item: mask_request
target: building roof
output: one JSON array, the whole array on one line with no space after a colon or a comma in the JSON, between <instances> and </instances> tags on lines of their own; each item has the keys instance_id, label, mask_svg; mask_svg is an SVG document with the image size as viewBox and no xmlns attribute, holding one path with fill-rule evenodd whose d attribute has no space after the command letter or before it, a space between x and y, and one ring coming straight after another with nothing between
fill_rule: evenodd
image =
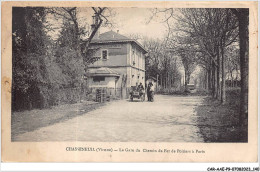
<instances>
[{"instance_id":1,"label":"building roof","mask_svg":"<svg viewBox=\"0 0 260 172\"><path fill-rule=\"evenodd\" d=\"M112 31L108 31L108 32L103 33L98 36L97 37L97 33L94 37L91 42L92 44L96 44L113 43L119 43L130 42L135 44L140 47L143 52L146 53L147 53L147 52L143 46L137 41L133 39L131 39L116 32Z\"/></svg>"},{"instance_id":2,"label":"building roof","mask_svg":"<svg viewBox=\"0 0 260 172\"><path fill-rule=\"evenodd\" d=\"M92 41L97 41L101 40L104 41L119 40L125 40L129 39L129 38L118 33L113 31L110 31L103 33L98 36L96 35L98 34L95 35Z\"/></svg>"},{"instance_id":3,"label":"building roof","mask_svg":"<svg viewBox=\"0 0 260 172\"><path fill-rule=\"evenodd\" d=\"M109 68L103 67L99 68L89 69L89 73L88 71L89 76L114 76L119 77L120 75L115 71Z\"/></svg>"}]
</instances>

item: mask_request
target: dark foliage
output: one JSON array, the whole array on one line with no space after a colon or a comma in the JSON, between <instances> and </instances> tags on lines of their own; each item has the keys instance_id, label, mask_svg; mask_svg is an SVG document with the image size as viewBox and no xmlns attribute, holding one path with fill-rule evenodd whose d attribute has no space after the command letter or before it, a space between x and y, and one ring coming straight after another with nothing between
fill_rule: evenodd
<instances>
[{"instance_id":1,"label":"dark foliage","mask_svg":"<svg viewBox=\"0 0 260 172\"><path fill-rule=\"evenodd\" d=\"M72 46L75 35L73 28L69 25L64 25L61 36L58 41L60 44L55 43L47 36L45 25L44 25L46 17L46 9L38 7L24 7L26 8L18 7L13 7L13 13L12 44L13 50L12 57L13 63L12 106L12 110L20 110L36 108L43 108L67 102L75 102L79 100L81 93L82 79L84 68L82 59L76 49Z\"/></svg>"}]
</instances>

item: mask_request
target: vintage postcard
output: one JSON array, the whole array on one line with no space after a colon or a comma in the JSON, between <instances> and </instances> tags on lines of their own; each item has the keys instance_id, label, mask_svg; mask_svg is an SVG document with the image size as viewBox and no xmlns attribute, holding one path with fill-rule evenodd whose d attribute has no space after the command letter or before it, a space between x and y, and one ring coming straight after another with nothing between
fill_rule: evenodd
<instances>
[{"instance_id":1,"label":"vintage postcard","mask_svg":"<svg viewBox=\"0 0 260 172\"><path fill-rule=\"evenodd\" d=\"M258 2L187 2L119 2L67 2L21 2L2 2L2 110L2 162L9 162L258 162L258 109L257 104L258 84L258 54Z\"/></svg>"}]
</instances>

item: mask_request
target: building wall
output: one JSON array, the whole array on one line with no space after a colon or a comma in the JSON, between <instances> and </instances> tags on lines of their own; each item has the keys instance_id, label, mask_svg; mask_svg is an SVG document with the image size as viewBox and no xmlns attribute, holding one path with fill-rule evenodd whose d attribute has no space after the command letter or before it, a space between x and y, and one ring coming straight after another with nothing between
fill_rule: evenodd
<instances>
[{"instance_id":1,"label":"building wall","mask_svg":"<svg viewBox=\"0 0 260 172\"><path fill-rule=\"evenodd\" d=\"M135 86L137 82L139 84L141 81L144 86L145 84L145 72L142 70L132 67L131 66L130 71L131 75L130 73L131 81L130 86Z\"/></svg>"},{"instance_id":2,"label":"building wall","mask_svg":"<svg viewBox=\"0 0 260 172\"><path fill-rule=\"evenodd\" d=\"M131 66L135 68L137 68L141 70L145 70L145 56L144 54L136 44L132 43L108 43L106 44L97 44L91 45L91 48L99 48L99 50L95 53L94 57L101 57L101 54L102 50L108 50L108 59L106 60L100 59L94 63L88 66L91 67L103 67L118 66L122 67Z\"/></svg>"},{"instance_id":3,"label":"building wall","mask_svg":"<svg viewBox=\"0 0 260 172\"><path fill-rule=\"evenodd\" d=\"M89 87L102 87L115 88L115 82L116 78L114 77L107 77L109 76L105 77L105 81L94 82L93 79L93 77L90 77L88 80Z\"/></svg>"},{"instance_id":4,"label":"building wall","mask_svg":"<svg viewBox=\"0 0 260 172\"><path fill-rule=\"evenodd\" d=\"M114 67L110 68L112 69L119 74L120 74L120 76L118 80L116 85L117 87L118 88L124 85L122 82L123 82L123 78L125 78L127 74L127 67Z\"/></svg>"},{"instance_id":5,"label":"building wall","mask_svg":"<svg viewBox=\"0 0 260 172\"><path fill-rule=\"evenodd\" d=\"M105 49L109 50L108 51L108 58L107 60L103 60L101 59L97 61L93 64L88 66L90 67L88 68L106 67L110 68L117 72L120 76L116 83L116 87L117 89L121 89L122 97L126 99L129 95L129 91L131 86L135 86L136 84L141 82L145 87L145 57L143 53L136 45L137 44L125 43L110 43L108 44L91 45L92 48L100 48L100 50L96 52L95 56L100 58L101 54L101 51ZM92 87L96 87L98 86L96 84L91 81L89 82L89 86L93 84L96 85ZM105 82L101 84L103 85L101 86L105 86ZM108 85L111 82L107 81L106 81Z\"/></svg>"},{"instance_id":6,"label":"building wall","mask_svg":"<svg viewBox=\"0 0 260 172\"><path fill-rule=\"evenodd\" d=\"M130 65L136 68L143 70L145 70L145 56L144 54L136 44L131 44L129 51L129 56L130 54L129 61L128 65Z\"/></svg>"},{"instance_id":7,"label":"building wall","mask_svg":"<svg viewBox=\"0 0 260 172\"><path fill-rule=\"evenodd\" d=\"M99 48L99 49L95 54L94 56L96 57L100 57L100 59L94 63L88 66L91 67L99 67L103 66L107 67L112 66L126 66L127 64L128 45L127 43L110 43L108 44L97 44L91 45L91 48ZM101 54L102 50L108 50L108 59L106 60L102 59L101 56L102 58Z\"/></svg>"},{"instance_id":8,"label":"building wall","mask_svg":"<svg viewBox=\"0 0 260 172\"><path fill-rule=\"evenodd\" d=\"M130 54L129 52L130 58L129 57L130 62L129 65L131 66L130 73L131 81L130 86L135 86L137 82L139 84L141 81L144 86L145 84L145 56L141 50L135 45L137 44L131 44L130 49Z\"/></svg>"}]
</instances>

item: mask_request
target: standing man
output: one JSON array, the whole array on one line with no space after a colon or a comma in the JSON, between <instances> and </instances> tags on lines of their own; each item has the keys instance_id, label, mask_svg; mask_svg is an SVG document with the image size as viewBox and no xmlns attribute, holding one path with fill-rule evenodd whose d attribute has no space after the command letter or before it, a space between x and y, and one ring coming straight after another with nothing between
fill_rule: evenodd
<instances>
[{"instance_id":1,"label":"standing man","mask_svg":"<svg viewBox=\"0 0 260 172\"><path fill-rule=\"evenodd\" d=\"M147 93L148 101L153 101L154 100L153 96L154 98L154 88L152 82L149 82L147 90Z\"/></svg>"}]
</instances>

